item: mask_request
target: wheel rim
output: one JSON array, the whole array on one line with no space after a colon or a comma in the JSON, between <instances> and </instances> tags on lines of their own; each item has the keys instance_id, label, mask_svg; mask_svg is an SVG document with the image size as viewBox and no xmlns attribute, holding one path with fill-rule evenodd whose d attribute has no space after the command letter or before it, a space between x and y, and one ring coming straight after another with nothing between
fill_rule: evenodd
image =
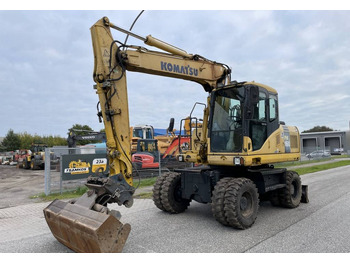
<instances>
[{"instance_id":1,"label":"wheel rim","mask_svg":"<svg viewBox=\"0 0 350 262\"><path fill-rule=\"evenodd\" d=\"M244 192L240 200L240 206L241 214L245 217L249 217L253 212L253 200L252 195L248 192Z\"/></svg>"}]
</instances>

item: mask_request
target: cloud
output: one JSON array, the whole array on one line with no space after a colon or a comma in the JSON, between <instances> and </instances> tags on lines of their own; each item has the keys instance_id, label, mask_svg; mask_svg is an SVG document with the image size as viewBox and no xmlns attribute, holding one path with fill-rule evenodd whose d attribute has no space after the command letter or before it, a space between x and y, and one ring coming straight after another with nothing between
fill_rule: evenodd
<instances>
[{"instance_id":1,"label":"cloud","mask_svg":"<svg viewBox=\"0 0 350 262\"><path fill-rule=\"evenodd\" d=\"M290 124L298 126L301 131L317 125L324 125L343 130L348 128L349 96L350 45L350 17L347 11L180 11L145 11L135 25L133 31L142 36L152 35L185 50L231 66L233 71L232 78L241 81L254 80L271 86L279 91L280 118ZM99 19L106 15L114 23L124 28L128 29L138 14L138 10L124 11L0 11L0 56L0 110L4 113L0 115L0 136L5 136L10 127L17 132L24 132L65 136L68 129L75 123L86 124L97 130L103 128L103 124L98 123L96 115L96 105L98 98L93 89L93 56L90 32L89 28ZM207 93L198 84L181 80L127 72L130 115L130 125L150 124L158 128L166 128L171 117L175 117L177 126L180 120L189 114L195 102L206 102ZM129 37L128 44L145 45L140 41ZM113 32L114 37L124 41L126 36L119 32Z\"/></svg>"}]
</instances>

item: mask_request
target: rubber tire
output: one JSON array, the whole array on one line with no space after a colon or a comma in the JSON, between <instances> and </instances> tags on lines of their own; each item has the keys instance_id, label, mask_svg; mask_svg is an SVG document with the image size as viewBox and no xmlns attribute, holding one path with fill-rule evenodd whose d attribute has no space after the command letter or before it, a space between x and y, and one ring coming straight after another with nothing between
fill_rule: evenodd
<instances>
[{"instance_id":1,"label":"rubber tire","mask_svg":"<svg viewBox=\"0 0 350 262\"><path fill-rule=\"evenodd\" d=\"M162 203L161 192L164 181L166 178L167 174L165 173L163 173L160 177L159 175L154 185L152 190L153 192L152 198L154 203L156 206L158 208L163 211L166 211Z\"/></svg>"},{"instance_id":2,"label":"rubber tire","mask_svg":"<svg viewBox=\"0 0 350 262\"><path fill-rule=\"evenodd\" d=\"M29 164L27 159L25 159L23 163L23 168L26 169L30 169L30 162Z\"/></svg>"},{"instance_id":3,"label":"rubber tire","mask_svg":"<svg viewBox=\"0 0 350 262\"><path fill-rule=\"evenodd\" d=\"M185 211L189 205L190 201L191 200L183 199L181 196L181 175L180 173L172 172L168 172L170 173L166 173L165 178L162 184L161 193L161 203L165 211L173 214L177 213L181 213Z\"/></svg>"},{"instance_id":4,"label":"rubber tire","mask_svg":"<svg viewBox=\"0 0 350 262\"><path fill-rule=\"evenodd\" d=\"M228 183L226 191L224 198L224 206L225 216L229 226L239 229L246 229L250 227L254 224L257 217L258 210L259 206L259 195L256 187L253 181L249 179L245 178L232 178ZM245 211L241 207L245 205Z\"/></svg>"},{"instance_id":5,"label":"rubber tire","mask_svg":"<svg viewBox=\"0 0 350 262\"><path fill-rule=\"evenodd\" d=\"M280 200L281 206L289 208L294 208L298 207L301 201L302 193L302 186L300 176L294 171L286 171L285 178L286 183L286 187L280 190Z\"/></svg>"},{"instance_id":6,"label":"rubber tire","mask_svg":"<svg viewBox=\"0 0 350 262\"><path fill-rule=\"evenodd\" d=\"M31 170L36 170L37 168L36 164L35 166L35 162L34 157L30 163L30 166Z\"/></svg>"},{"instance_id":7,"label":"rubber tire","mask_svg":"<svg viewBox=\"0 0 350 262\"><path fill-rule=\"evenodd\" d=\"M219 222L224 225L229 225L227 220L225 216L224 205L224 200L225 194L228 186L228 182L233 178L228 177L224 178L223 178L217 182L212 193L212 195L211 202L212 200L211 207L212 213L215 219Z\"/></svg>"}]
</instances>

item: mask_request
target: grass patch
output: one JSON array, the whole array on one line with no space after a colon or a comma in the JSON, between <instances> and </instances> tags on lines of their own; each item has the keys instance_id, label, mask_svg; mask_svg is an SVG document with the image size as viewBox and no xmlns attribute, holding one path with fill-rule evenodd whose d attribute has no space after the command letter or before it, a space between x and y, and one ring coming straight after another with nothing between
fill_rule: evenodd
<instances>
[{"instance_id":1,"label":"grass patch","mask_svg":"<svg viewBox=\"0 0 350 262\"><path fill-rule=\"evenodd\" d=\"M153 194L152 192L143 192L145 193L141 193L135 196L135 198L144 199L151 199Z\"/></svg>"},{"instance_id":2,"label":"grass patch","mask_svg":"<svg viewBox=\"0 0 350 262\"><path fill-rule=\"evenodd\" d=\"M349 158L350 156L350 155L345 154L343 155L332 155L331 157L332 159L343 158Z\"/></svg>"},{"instance_id":3,"label":"grass patch","mask_svg":"<svg viewBox=\"0 0 350 262\"><path fill-rule=\"evenodd\" d=\"M74 190L65 192L62 192L62 194L58 193L54 193L46 196L45 193L43 193L36 195L30 197L30 199L40 199L44 201L52 201L56 199L72 199L77 198L84 194L86 191L87 193L88 188L84 186L81 186Z\"/></svg>"},{"instance_id":4,"label":"grass patch","mask_svg":"<svg viewBox=\"0 0 350 262\"><path fill-rule=\"evenodd\" d=\"M46 196L45 193L43 193L28 197L31 199L39 199L43 201L52 201L56 199L72 199L77 198L84 194L84 193L88 191L88 188L85 186L81 186L74 190L60 193L54 193ZM153 178L149 178L141 179L140 182L139 188L150 186L154 186L153 185L156 181L157 177L151 177ZM153 193L141 193L138 198L150 198L152 194ZM135 179L134 183L135 188L139 183L137 179Z\"/></svg>"},{"instance_id":5,"label":"grass patch","mask_svg":"<svg viewBox=\"0 0 350 262\"><path fill-rule=\"evenodd\" d=\"M277 168L281 168L297 166L309 164L314 163L322 163L322 162L331 160L331 158L328 158L324 159L320 159L312 160L302 161L288 162L280 163L273 165Z\"/></svg>"},{"instance_id":6,"label":"grass patch","mask_svg":"<svg viewBox=\"0 0 350 262\"><path fill-rule=\"evenodd\" d=\"M141 179L140 182L139 188L150 186L153 186L157 179L157 177L151 177L153 178L149 178ZM138 179L134 179L134 187L137 187L139 183Z\"/></svg>"},{"instance_id":7,"label":"grass patch","mask_svg":"<svg viewBox=\"0 0 350 262\"><path fill-rule=\"evenodd\" d=\"M295 169L296 173L297 171L299 175L307 174L308 173L312 173L316 172L330 169L338 167L350 165L350 160L346 160L342 161L339 161L331 163L317 165L308 167L304 167Z\"/></svg>"},{"instance_id":8,"label":"grass patch","mask_svg":"<svg viewBox=\"0 0 350 262\"><path fill-rule=\"evenodd\" d=\"M339 155L335 156L332 156L328 158L323 158L311 160L300 161L290 162L286 162L278 163L274 165L277 168L283 168L287 167L300 166L313 163L321 163L322 165L322 162L329 161L334 159L345 158L349 158L350 156L348 155Z\"/></svg>"}]
</instances>

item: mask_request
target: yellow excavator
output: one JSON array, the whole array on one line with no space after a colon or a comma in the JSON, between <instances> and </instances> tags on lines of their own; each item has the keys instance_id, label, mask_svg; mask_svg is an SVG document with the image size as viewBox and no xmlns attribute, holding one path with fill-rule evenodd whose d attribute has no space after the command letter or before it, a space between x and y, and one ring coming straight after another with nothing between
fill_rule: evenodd
<instances>
[{"instance_id":1,"label":"yellow excavator","mask_svg":"<svg viewBox=\"0 0 350 262\"><path fill-rule=\"evenodd\" d=\"M193 162L195 166L160 175L153 188L153 201L158 208L168 213L179 213L185 211L192 200L202 203L211 203L214 218L224 225L242 229L251 228L257 217L259 200L270 200L272 204L295 209L302 202L308 202L307 186L302 186L300 177L296 172L274 167L273 163L300 160L300 141L298 129L292 126L287 126L279 121L278 96L275 89L255 82L243 82L231 81L231 70L227 65L209 60L199 55L193 55L151 36L143 37L112 24L107 17L103 17L91 27L94 58L94 66L93 77L101 111L98 115L103 118L107 140L107 153L110 165L110 173L106 175L97 174L88 178L86 185L90 190L79 198L68 202L54 200L44 211L45 218L52 233L59 241L76 252L121 252L127 240L131 226L120 222L120 213L107 207L111 203L132 207L135 188L132 175L132 170L126 72L131 71L189 80L200 84L208 94L201 125L194 125L190 148L182 151L177 157L179 161ZM137 38L150 46L156 47L160 51L151 51L142 46L126 45L112 37L111 29L115 29Z\"/></svg>"}]
</instances>

